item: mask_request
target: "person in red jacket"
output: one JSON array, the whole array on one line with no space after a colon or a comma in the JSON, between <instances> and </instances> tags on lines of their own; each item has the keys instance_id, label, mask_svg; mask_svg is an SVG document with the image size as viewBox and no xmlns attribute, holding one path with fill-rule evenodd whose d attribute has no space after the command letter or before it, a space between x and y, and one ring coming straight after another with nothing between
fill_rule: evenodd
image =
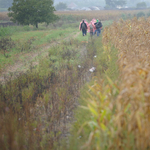
<instances>
[{"instance_id":1,"label":"person in red jacket","mask_svg":"<svg viewBox=\"0 0 150 150\"><path fill-rule=\"evenodd\" d=\"M94 25L92 21L89 23L88 29L88 33L89 31L91 38L93 36L94 30Z\"/></svg>"}]
</instances>

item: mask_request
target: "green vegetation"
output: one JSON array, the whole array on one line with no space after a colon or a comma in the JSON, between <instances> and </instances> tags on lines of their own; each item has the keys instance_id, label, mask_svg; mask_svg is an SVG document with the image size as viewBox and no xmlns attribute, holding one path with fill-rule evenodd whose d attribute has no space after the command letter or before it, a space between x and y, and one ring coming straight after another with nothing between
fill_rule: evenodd
<instances>
[{"instance_id":1,"label":"green vegetation","mask_svg":"<svg viewBox=\"0 0 150 150\"><path fill-rule=\"evenodd\" d=\"M48 24L57 20L59 18L54 14L55 8L53 6L53 0L34 0L25 0L27 1L19 0L14 0L14 1L11 7L8 8L9 12L8 16L11 17L11 21L20 23L22 25L30 25L28 24L35 25L37 29L38 27L38 23L41 23L46 22Z\"/></svg>"},{"instance_id":2,"label":"green vegetation","mask_svg":"<svg viewBox=\"0 0 150 150\"><path fill-rule=\"evenodd\" d=\"M144 17L145 15L145 13L144 12L140 12L138 13L137 14L137 18Z\"/></svg>"},{"instance_id":3,"label":"green vegetation","mask_svg":"<svg viewBox=\"0 0 150 150\"><path fill-rule=\"evenodd\" d=\"M147 12L147 17L150 17L150 9L148 13Z\"/></svg>"},{"instance_id":4,"label":"green vegetation","mask_svg":"<svg viewBox=\"0 0 150 150\"><path fill-rule=\"evenodd\" d=\"M39 65L35 68L31 66L29 71L23 74L20 74L19 77L13 80L10 77L5 85L0 85L1 97L0 106L0 112L4 111L5 113L0 113L0 115L3 119L5 121L1 123L1 129L0 136L5 135L4 139L2 141L3 144L1 145L4 150L8 146L12 149L17 149L24 146L26 147L30 146L33 150L40 149L50 149L54 147L54 143L58 141L60 137L60 133L63 133L63 128L61 129L62 124L65 125L66 115L68 111L74 103L73 99L76 95L76 93L82 85L81 81L84 79L82 75L85 71L86 67L81 74L76 66L82 62L86 63L86 59L81 59L79 47L82 46L78 41L74 40L70 40L67 42L63 42L58 46L49 49L49 55L45 58L40 58ZM13 142L14 139L17 144L10 145L9 142ZM18 135L13 133L19 131ZM63 122L59 121L63 118ZM21 125L25 123L27 125ZM10 129L8 133L8 128Z\"/></svg>"},{"instance_id":5,"label":"green vegetation","mask_svg":"<svg viewBox=\"0 0 150 150\"><path fill-rule=\"evenodd\" d=\"M20 61L24 62L26 58L24 55L23 56L18 58L18 56L20 56L23 54L27 53L31 52L35 52L38 50L40 50L47 45L51 43L58 42L56 41L61 40L66 37L71 36L71 33L75 31L75 29L74 28L70 28L53 30L48 28L47 30L36 30L32 29L27 27L10 27L4 28L5 30L2 29L3 32L7 33L6 30L8 31L10 30L15 33L11 36L11 42L7 43L7 45L4 50L1 46L0 51L1 52L0 59L0 69L2 69L7 66L10 65L12 65L16 60L22 62ZM29 29L31 31L25 31ZM1 40L4 39L6 38L2 38ZM20 32L16 32L20 30ZM11 44L13 41L13 45ZM11 45L11 49L9 48ZM4 41L3 44L5 44Z\"/></svg>"},{"instance_id":6,"label":"green vegetation","mask_svg":"<svg viewBox=\"0 0 150 150\"><path fill-rule=\"evenodd\" d=\"M99 85L97 86L102 86L101 92L103 93L103 88L108 85L110 84L108 78L106 77L108 77L114 82L118 79L119 75L118 69L116 63L118 58L117 56L118 52L117 51L113 46L107 47L102 44L102 40L101 38L99 39L95 39L88 42L87 48L88 54L93 60L92 59L93 64L96 68L96 72L94 74L95 77L90 82L85 85L81 92L81 95L79 101L80 105L79 106L75 112L75 119L74 117L75 122L71 131L69 138L69 144L66 146L65 142L62 149L75 150L79 149L82 147L84 149L94 149L97 144L101 138L101 137L105 137L99 133L95 133L94 137L91 137L91 132L96 130L97 127L94 115L92 115L91 110L92 112L92 107L90 111L89 105L92 100L93 99L97 99L98 102L98 98L95 92L96 92L94 88L98 83ZM105 139L102 140L102 144L105 145ZM93 108L95 107L94 102L93 103ZM111 112L111 115L113 115L113 112ZM100 144L99 142L99 146L101 147ZM97 111L96 107L95 110L96 111ZM103 146L103 150L105 149Z\"/></svg>"},{"instance_id":7,"label":"green vegetation","mask_svg":"<svg viewBox=\"0 0 150 150\"><path fill-rule=\"evenodd\" d=\"M32 26L6 27L3 32L1 27L0 48L1 71L5 75L4 79L0 76L1 83L0 84L0 143L1 149L10 149L14 150L18 149L47 150L55 149L66 150L77 150L81 149L90 150L121 150L149 150L150 146L148 138L150 133L149 125L150 116L149 105L149 82L149 50L146 48L149 47L149 21L145 18L137 19L136 17L132 20L125 20L133 16L121 11L121 14L115 13L114 17L110 11L106 16L106 12L101 13L100 20L102 17L103 29L100 37L95 36L91 37L88 35L83 37L81 31L79 31L79 21L82 16L88 16L89 21L93 14L78 11L78 15L73 12L68 12L69 15L61 14L60 20L49 25L44 23L39 25L39 29ZM1 70L8 66L12 68L12 72ZM117 22L112 23L114 20L104 21L104 19L116 18ZM93 72L88 69L93 67L97 69ZM15 62L18 66L9 65ZM95 10L96 18L99 14ZM20 70L15 72L17 66ZM118 20L121 15L122 19ZM11 35L8 31L12 31ZM70 129L71 123L73 125Z\"/></svg>"},{"instance_id":8,"label":"green vegetation","mask_svg":"<svg viewBox=\"0 0 150 150\"><path fill-rule=\"evenodd\" d=\"M16 62L20 65L23 62L27 62L29 67L23 64L22 71L17 74L10 73L10 76L6 78L3 84L0 84L0 117L3 121L0 126L2 130L0 132L0 137L4 135L4 139L0 139L0 142L3 150L9 147L9 149L16 149L29 147L32 149L48 150L58 146L65 131L64 129L67 125L68 122L66 117L76 106L76 101L80 94L79 93L82 86L92 77L88 70L92 65L96 65L96 63L92 56L98 54L95 48L100 48L98 42L102 39L97 39L95 43L88 35L83 37L81 32L74 40L74 36L79 31L78 26L80 25L71 18L66 21L60 20L46 27L45 24L40 24L38 29L31 26L22 26L1 28L1 42L4 43L2 49L0 46L0 61L1 69ZM52 43L51 47L46 50L42 51L43 47ZM40 52L35 59L37 60L30 59L34 53L37 54ZM77 111L77 115L80 115L79 119L80 121L82 111L83 110ZM92 118L86 115L84 120L82 122ZM109 21L104 25L108 25L113 21ZM81 101L82 105L85 105L85 101ZM31 65L35 61L37 65ZM78 64L83 67L79 69ZM89 133L88 126L87 128L87 133ZM77 124L76 129L80 126ZM86 50L86 45L89 48ZM16 144L9 144L14 143Z\"/></svg>"}]
</instances>

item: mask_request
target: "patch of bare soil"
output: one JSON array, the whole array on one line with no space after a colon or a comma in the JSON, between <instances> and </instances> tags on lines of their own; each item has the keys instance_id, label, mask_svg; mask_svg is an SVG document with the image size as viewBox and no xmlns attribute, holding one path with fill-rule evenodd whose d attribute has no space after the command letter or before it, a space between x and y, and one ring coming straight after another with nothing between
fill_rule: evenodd
<instances>
[{"instance_id":1,"label":"patch of bare soil","mask_svg":"<svg viewBox=\"0 0 150 150\"><path fill-rule=\"evenodd\" d=\"M16 61L14 65L11 65L4 69L5 70L1 72L0 77L0 82L4 83L5 79L9 77L11 73L12 74L16 73L18 74L24 72L25 72L30 68L28 67L33 67L39 64L39 62L38 61L34 61L30 66L26 66L25 62L17 61ZM26 61L25 59L26 62L30 62L36 58L36 57L41 55L44 51L46 57L48 55L48 51L47 53L46 50L53 46L60 44L61 41L57 41L59 42L54 42L44 47L43 48L41 51L26 53L28 54L24 54L24 57L26 57ZM72 36L72 33L70 36L69 36L63 39L64 40L68 40L72 37L72 38L76 38L79 34L81 32L78 32L78 33Z\"/></svg>"}]
</instances>

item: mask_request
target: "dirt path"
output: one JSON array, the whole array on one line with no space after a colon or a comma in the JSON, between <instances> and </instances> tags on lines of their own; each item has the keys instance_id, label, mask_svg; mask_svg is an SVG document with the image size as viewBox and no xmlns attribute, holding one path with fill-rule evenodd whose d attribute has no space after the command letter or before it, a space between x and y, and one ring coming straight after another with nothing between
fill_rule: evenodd
<instances>
[{"instance_id":1,"label":"dirt path","mask_svg":"<svg viewBox=\"0 0 150 150\"><path fill-rule=\"evenodd\" d=\"M43 58L44 56L45 58L48 54L48 51L47 50L51 47L57 45L61 43L61 40L57 41L59 42L54 42L44 47L43 48L41 51L34 52L36 51L30 53L24 54L24 58L25 56L26 58L25 62L20 61L16 61L14 65L11 65L6 68L2 73L1 71L0 78L0 82L2 82L3 83L6 77L7 79L10 75L11 74L15 73L20 74L18 73L26 72L29 68L30 67L32 66L33 67L39 64L39 61L34 59L37 59L35 58L41 55L43 52L44 54ZM71 38L76 38L79 34L81 32L79 32L74 35L72 35L72 34L62 40L66 40L65 41L70 39ZM26 62L29 62L27 63L31 65L27 65L26 66ZM34 62L30 63L31 61L35 60Z\"/></svg>"}]
</instances>

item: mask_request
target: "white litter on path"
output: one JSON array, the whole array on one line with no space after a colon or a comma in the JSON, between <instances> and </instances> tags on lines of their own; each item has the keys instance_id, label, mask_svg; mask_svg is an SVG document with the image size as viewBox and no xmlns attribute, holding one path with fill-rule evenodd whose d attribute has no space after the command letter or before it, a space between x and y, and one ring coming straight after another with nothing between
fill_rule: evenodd
<instances>
[{"instance_id":1,"label":"white litter on path","mask_svg":"<svg viewBox=\"0 0 150 150\"><path fill-rule=\"evenodd\" d=\"M93 72L97 69L95 67L91 67L93 68L89 69L90 72Z\"/></svg>"},{"instance_id":2,"label":"white litter on path","mask_svg":"<svg viewBox=\"0 0 150 150\"><path fill-rule=\"evenodd\" d=\"M78 68L81 68L80 64L79 66L78 64Z\"/></svg>"},{"instance_id":3,"label":"white litter on path","mask_svg":"<svg viewBox=\"0 0 150 150\"><path fill-rule=\"evenodd\" d=\"M95 55L94 57L96 58L98 56Z\"/></svg>"}]
</instances>

